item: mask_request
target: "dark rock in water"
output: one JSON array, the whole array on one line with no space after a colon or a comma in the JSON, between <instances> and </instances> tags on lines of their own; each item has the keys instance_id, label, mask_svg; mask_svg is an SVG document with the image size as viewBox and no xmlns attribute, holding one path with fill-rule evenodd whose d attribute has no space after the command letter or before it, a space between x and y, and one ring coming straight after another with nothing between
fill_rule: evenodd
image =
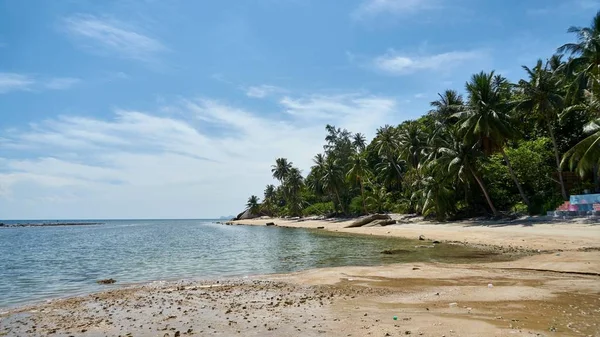
<instances>
[{"instance_id":1,"label":"dark rock in water","mask_svg":"<svg viewBox=\"0 0 600 337\"><path fill-rule=\"evenodd\" d=\"M437 240L435 240L434 239L433 244L440 244L441 242Z\"/></svg>"},{"instance_id":2,"label":"dark rock in water","mask_svg":"<svg viewBox=\"0 0 600 337\"><path fill-rule=\"evenodd\" d=\"M409 253L411 252L409 250L401 249L396 249L394 250L385 250L381 252L381 254L390 255L395 255Z\"/></svg>"},{"instance_id":3,"label":"dark rock in water","mask_svg":"<svg viewBox=\"0 0 600 337\"><path fill-rule=\"evenodd\" d=\"M266 226L275 226L275 223L273 222L270 222L266 223Z\"/></svg>"},{"instance_id":4,"label":"dark rock in water","mask_svg":"<svg viewBox=\"0 0 600 337\"><path fill-rule=\"evenodd\" d=\"M424 235L420 235L419 238L419 240L424 241L425 240L425 236Z\"/></svg>"},{"instance_id":5,"label":"dark rock in water","mask_svg":"<svg viewBox=\"0 0 600 337\"><path fill-rule=\"evenodd\" d=\"M6 225L4 223L0 223L0 227L1 227Z\"/></svg>"},{"instance_id":6,"label":"dark rock in water","mask_svg":"<svg viewBox=\"0 0 600 337\"><path fill-rule=\"evenodd\" d=\"M317 227L317 229L323 229L326 227L322 226L318 226L320 227Z\"/></svg>"},{"instance_id":7,"label":"dark rock in water","mask_svg":"<svg viewBox=\"0 0 600 337\"><path fill-rule=\"evenodd\" d=\"M112 284L116 283L116 280L115 280L111 278L109 279L105 279L97 281L98 284Z\"/></svg>"}]
</instances>

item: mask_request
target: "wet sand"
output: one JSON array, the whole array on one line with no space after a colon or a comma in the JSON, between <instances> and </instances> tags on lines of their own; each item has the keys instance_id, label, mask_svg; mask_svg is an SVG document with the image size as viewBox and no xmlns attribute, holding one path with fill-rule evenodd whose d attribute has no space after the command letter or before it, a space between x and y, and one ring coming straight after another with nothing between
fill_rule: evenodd
<instances>
[{"instance_id":1,"label":"wet sand","mask_svg":"<svg viewBox=\"0 0 600 337\"><path fill-rule=\"evenodd\" d=\"M495 245L517 250L544 249L541 253L524 257L515 261L469 264L408 263L373 267L344 267L317 269L282 275L268 275L249 278L199 282L184 281L136 286L24 307L0 314L0 336L236 336L475 336L600 336L600 253L599 228L592 225L578 224L570 231L557 224L535 225L531 227L459 227L455 225L441 225L436 229L410 224L404 228L361 228L377 235L395 233L400 236L424 235L428 238L447 241L466 241L481 245ZM343 230L337 222L329 230ZM454 229L460 234L450 235Z\"/></svg>"}]
</instances>

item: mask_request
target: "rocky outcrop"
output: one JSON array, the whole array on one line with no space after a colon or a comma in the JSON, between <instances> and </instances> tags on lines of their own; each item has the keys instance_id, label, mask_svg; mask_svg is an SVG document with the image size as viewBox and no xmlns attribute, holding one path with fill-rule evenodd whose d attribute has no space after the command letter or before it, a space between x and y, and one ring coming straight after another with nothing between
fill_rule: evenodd
<instances>
[{"instance_id":1,"label":"rocky outcrop","mask_svg":"<svg viewBox=\"0 0 600 337\"><path fill-rule=\"evenodd\" d=\"M238 215L235 219L236 220L246 220L258 218L261 215L254 214L249 210L251 209L248 209L243 212L239 214Z\"/></svg>"},{"instance_id":2,"label":"rocky outcrop","mask_svg":"<svg viewBox=\"0 0 600 337\"><path fill-rule=\"evenodd\" d=\"M385 214L372 214L374 215L369 215L361 218L355 221L351 224L345 227L345 228L349 228L362 227L373 222L377 220L384 220L393 221L394 224L396 222L392 220L390 216ZM383 221L382 223L378 223L378 225L383 225ZM392 223L387 223L390 224Z\"/></svg>"}]
</instances>

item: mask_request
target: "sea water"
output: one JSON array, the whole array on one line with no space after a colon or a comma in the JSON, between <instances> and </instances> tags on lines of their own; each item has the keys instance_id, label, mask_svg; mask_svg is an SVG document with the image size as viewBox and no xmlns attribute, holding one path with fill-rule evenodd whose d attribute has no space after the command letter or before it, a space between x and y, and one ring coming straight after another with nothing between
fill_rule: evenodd
<instances>
[{"instance_id":1,"label":"sea water","mask_svg":"<svg viewBox=\"0 0 600 337\"><path fill-rule=\"evenodd\" d=\"M368 265L420 261L473 261L472 256L479 256L472 249L458 246L419 247L424 241L342 234L316 230L255 226L229 226L217 224L215 220L100 220L98 225L51 227L0 227L0 307L7 307L59 297L77 295L108 289L106 285L98 285L97 280L111 278L118 280L115 286L164 280L193 279L205 279L289 272L314 268L353 265ZM382 254L383 250L396 250L400 252L392 255Z\"/></svg>"}]
</instances>

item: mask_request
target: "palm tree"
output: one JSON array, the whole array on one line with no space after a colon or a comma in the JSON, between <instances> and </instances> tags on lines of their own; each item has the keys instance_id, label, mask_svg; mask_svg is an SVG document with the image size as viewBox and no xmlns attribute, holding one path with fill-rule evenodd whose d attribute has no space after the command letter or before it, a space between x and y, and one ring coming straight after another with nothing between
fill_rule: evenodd
<instances>
[{"instance_id":1,"label":"palm tree","mask_svg":"<svg viewBox=\"0 0 600 337\"><path fill-rule=\"evenodd\" d=\"M313 159L314 164L311 168L311 170L306 180L307 185L315 194L319 196L323 194L322 178L326 160L326 156L322 154L317 154Z\"/></svg>"},{"instance_id":2,"label":"palm tree","mask_svg":"<svg viewBox=\"0 0 600 337\"><path fill-rule=\"evenodd\" d=\"M530 80L520 80L518 84L519 93L521 98L516 102L516 109L518 110L532 113L539 122L547 128L553 145L556 164L561 192L563 199L567 200L568 198L563 178L559 151L553 125L557 121L559 114L563 107L564 100L560 90L560 86L554 73L550 72L548 68L548 63L544 64L542 60L538 60L536 65L533 69L523 66Z\"/></svg>"},{"instance_id":3,"label":"palm tree","mask_svg":"<svg viewBox=\"0 0 600 337\"><path fill-rule=\"evenodd\" d=\"M582 92L586 102L586 109L597 117L584 127L584 133L590 133L590 135L577 144L564 155L562 163L568 162L571 168L575 168L582 177L587 171L591 170L595 172L600 160L600 119L598 115L600 111L600 11L598 11L593 20L590 27L570 27L568 32L576 34L577 42L563 45L557 51L569 53L572 57L567 64L567 70L575 74L576 78L573 82L577 92ZM595 182L597 178L596 172L594 178ZM569 107L577 109L577 107Z\"/></svg>"},{"instance_id":4,"label":"palm tree","mask_svg":"<svg viewBox=\"0 0 600 337\"><path fill-rule=\"evenodd\" d=\"M374 209L378 213L382 213L387 200L391 197L391 193L387 191L383 185L379 187L373 187L371 191L366 199L367 204L370 209Z\"/></svg>"},{"instance_id":5,"label":"palm tree","mask_svg":"<svg viewBox=\"0 0 600 337\"><path fill-rule=\"evenodd\" d=\"M331 194L336 197L339 205L341 209L342 213L345 213L344 206L341 199L339 191L340 187L343 183L343 179L344 175L342 169L334 159L328 158L324 165L322 173L321 182L323 189Z\"/></svg>"},{"instance_id":6,"label":"palm tree","mask_svg":"<svg viewBox=\"0 0 600 337\"><path fill-rule=\"evenodd\" d=\"M288 209L292 215L299 215L302 208L302 200L300 194L301 189L304 185L304 180L299 169L292 167L286 177L283 183L283 187L285 192Z\"/></svg>"},{"instance_id":7,"label":"palm tree","mask_svg":"<svg viewBox=\"0 0 600 337\"><path fill-rule=\"evenodd\" d=\"M562 166L566 165L567 161L571 169L576 169L581 176L584 176L586 172L593 171L600 163L600 118L596 118L586 125L583 132L591 134L573 147L573 148L566 152L561 163Z\"/></svg>"},{"instance_id":8,"label":"palm tree","mask_svg":"<svg viewBox=\"0 0 600 337\"><path fill-rule=\"evenodd\" d=\"M403 159L414 169L418 169L426 144L426 136L418 123L413 121L402 124L399 128L398 137L399 156Z\"/></svg>"},{"instance_id":9,"label":"palm tree","mask_svg":"<svg viewBox=\"0 0 600 337\"><path fill-rule=\"evenodd\" d=\"M490 73L483 72L473 75L471 81L466 84L466 89L469 94L469 101L459 113L455 114L460 120L460 128L464 132L465 142L470 143L479 140L489 140L493 147L498 148L507 165L510 174L525 204L529 207L532 207L522 187L517 178L510 161L504 149L506 141L515 137L517 133L516 129L513 127L514 123L508 114L509 106L505 92L506 88L506 80L500 76L495 76L494 71Z\"/></svg>"},{"instance_id":10,"label":"palm tree","mask_svg":"<svg viewBox=\"0 0 600 337\"><path fill-rule=\"evenodd\" d=\"M498 216L498 212L495 207L490 197L486 187L483 181L475 168L477 159L483 155L480 149L481 147L480 142L471 143L467 143L455 135L450 133L448 139L444 140L436 151L437 155L430 160L429 165L434 166L441 165L446 168L448 173L459 181L467 183L470 177L474 178L479 186L494 216Z\"/></svg>"},{"instance_id":11,"label":"palm tree","mask_svg":"<svg viewBox=\"0 0 600 337\"><path fill-rule=\"evenodd\" d=\"M391 163L392 167L397 171L398 177L402 177L402 173L397 163L399 143L397 130L393 127L389 125L385 125L385 126L377 130L377 135L374 141L375 148L379 156L384 158Z\"/></svg>"},{"instance_id":12,"label":"palm tree","mask_svg":"<svg viewBox=\"0 0 600 337\"><path fill-rule=\"evenodd\" d=\"M293 163L289 162L286 158L278 158L275 165L272 165L272 170L271 170L273 177L274 178L281 182L282 182L289 173L292 167Z\"/></svg>"},{"instance_id":13,"label":"palm tree","mask_svg":"<svg viewBox=\"0 0 600 337\"><path fill-rule=\"evenodd\" d=\"M411 199L416 200L418 205L420 206L420 213L426 216L434 212L438 221L444 221L453 207L453 188L447 181L443 175L439 175L434 174L421 179L413 184L418 187L411 197Z\"/></svg>"},{"instance_id":14,"label":"palm tree","mask_svg":"<svg viewBox=\"0 0 600 337\"><path fill-rule=\"evenodd\" d=\"M267 185L264 191L264 200L267 201L267 200L272 201L275 197L275 186L271 184Z\"/></svg>"},{"instance_id":15,"label":"palm tree","mask_svg":"<svg viewBox=\"0 0 600 337\"><path fill-rule=\"evenodd\" d=\"M464 104L462 96L454 90L447 90L442 94L438 93L439 99L434 101L430 102L430 104L434 109L430 111L430 114L434 116L436 120L446 125L453 124L456 122L456 118L452 116L458 112Z\"/></svg>"},{"instance_id":16,"label":"palm tree","mask_svg":"<svg viewBox=\"0 0 600 337\"><path fill-rule=\"evenodd\" d=\"M260 208L259 199L257 196L253 195L248 199L248 200L246 205L249 210L251 214L256 215L258 214Z\"/></svg>"},{"instance_id":17,"label":"palm tree","mask_svg":"<svg viewBox=\"0 0 600 337\"><path fill-rule=\"evenodd\" d=\"M568 30L569 33L574 33L577 37L577 43L568 43L558 48L558 53L568 53L573 56L567 63L567 67L568 71L574 73L578 77L573 83L585 83L593 98L600 94L600 11L598 11L593 19L590 27L570 27Z\"/></svg>"},{"instance_id":18,"label":"palm tree","mask_svg":"<svg viewBox=\"0 0 600 337\"><path fill-rule=\"evenodd\" d=\"M347 174L347 178L351 181L359 184L361 192L361 197L363 206L363 210L366 215L367 211L364 190L364 183L367 178L370 174L367 161L365 157L362 153L357 153L352 157L351 162L351 167Z\"/></svg>"},{"instance_id":19,"label":"palm tree","mask_svg":"<svg viewBox=\"0 0 600 337\"><path fill-rule=\"evenodd\" d=\"M270 184L271 185L267 185L264 191L264 196L262 205L263 209L270 213L271 215L272 211L272 206L274 205L276 197L276 193L275 186Z\"/></svg>"},{"instance_id":20,"label":"palm tree","mask_svg":"<svg viewBox=\"0 0 600 337\"><path fill-rule=\"evenodd\" d=\"M366 139L364 135L360 133L356 133L353 137L352 144L357 152L362 152L366 147Z\"/></svg>"}]
</instances>

